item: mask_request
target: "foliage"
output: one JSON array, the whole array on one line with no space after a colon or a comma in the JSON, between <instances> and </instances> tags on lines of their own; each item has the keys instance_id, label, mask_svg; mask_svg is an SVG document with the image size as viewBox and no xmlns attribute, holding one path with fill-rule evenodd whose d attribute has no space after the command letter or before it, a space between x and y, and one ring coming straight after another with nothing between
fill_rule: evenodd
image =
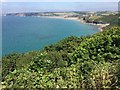
<instances>
[{"instance_id":1,"label":"foliage","mask_svg":"<svg viewBox=\"0 0 120 90\"><path fill-rule=\"evenodd\" d=\"M112 25L120 26L118 24L120 20L119 17L119 15L117 14L115 15L103 16L102 17L95 20L96 21L101 21L106 23L110 23Z\"/></svg>"},{"instance_id":2,"label":"foliage","mask_svg":"<svg viewBox=\"0 0 120 90\"><path fill-rule=\"evenodd\" d=\"M94 17L96 16L92 17L88 17L88 19L86 19L90 22L93 21L97 22L110 23L110 26L119 26L120 25L119 22L120 22L119 15L118 14L114 15L110 14L112 15L103 16L101 15Z\"/></svg>"},{"instance_id":3,"label":"foliage","mask_svg":"<svg viewBox=\"0 0 120 90\"><path fill-rule=\"evenodd\" d=\"M3 80L2 84L7 88L31 88L29 89L38 88L81 88L90 89L111 88L120 88L120 28L118 27L114 27L103 31L97 34L95 34L91 36L80 37L80 38L72 36L64 39L57 43L46 47L41 51L36 51L27 53L19 54L12 54L3 57Z\"/></svg>"}]
</instances>

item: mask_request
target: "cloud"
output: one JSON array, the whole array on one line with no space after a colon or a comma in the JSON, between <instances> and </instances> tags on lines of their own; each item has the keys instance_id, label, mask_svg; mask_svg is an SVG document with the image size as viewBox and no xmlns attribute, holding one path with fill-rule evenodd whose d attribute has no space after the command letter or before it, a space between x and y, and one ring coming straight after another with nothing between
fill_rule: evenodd
<instances>
[{"instance_id":1,"label":"cloud","mask_svg":"<svg viewBox=\"0 0 120 90\"><path fill-rule=\"evenodd\" d=\"M5 0L0 0L0 2L5 2Z\"/></svg>"}]
</instances>

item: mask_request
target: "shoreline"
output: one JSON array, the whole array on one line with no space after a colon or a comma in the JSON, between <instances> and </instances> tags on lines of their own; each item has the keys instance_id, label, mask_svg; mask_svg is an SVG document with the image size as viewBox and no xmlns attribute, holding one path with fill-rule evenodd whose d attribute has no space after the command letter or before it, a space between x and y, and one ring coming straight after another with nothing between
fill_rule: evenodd
<instances>
[{"instance_id":1,"label":"shoreline","mask_svg":"<svg viewBox=\"0 0 120 90\"><path fill-rule=\"evenodd\" d=\"M56 19L54 18L58 19L71 20L77 21L83 24L87 24L91 25L98 26L98 30L101 31L105 30L102 28L104 28L110 25L110 23L102 24L88 23L87 23L82 19L77 18L79 17L72 17L58 16L32 16L35 17L41 17L52 18ZM25 16L20 16L23 17L27 17Z\"/></svg>"},{"instance_id":2,"label":"shoreline","mask_svg":"<svg viewBox=\"0 0 120 90\"><path fill-rule=\"evenodd\" d=\"M103 31L105 29L102 29L110 25L110 23L102 24L89 23L87 23L82 19L80 19L80 22L84 24L88 24L98 26L98 30Z\"/></svg>"},{"instance_id":3,"label":"shoreline","mask_svg":"<svg viewBox=\"0 0 120 90\"><path fill-rule=\"evenodd\" d=\"M70 17L58 16L40 16L42 17L53 18L60 19L69 20L80 21L78 18L74 17Z\"/></svg>"},{"instance_id":4,"label":"shoreline","mask_svg":"<svg viewBox=\"0 0 120 90\"><path fill-rule=\"evenodd\" d=\"M97 24L91 23L87 23L83 20L82 19L78 19L78 17L70 17L58 16L41 16L41 17L54 18L58 19L71 20L78 21L83 24L87 24L91 25L98 26L98 30L103 31L103 27L104 28L110 24Z\"/></svg>"}]
</instances>

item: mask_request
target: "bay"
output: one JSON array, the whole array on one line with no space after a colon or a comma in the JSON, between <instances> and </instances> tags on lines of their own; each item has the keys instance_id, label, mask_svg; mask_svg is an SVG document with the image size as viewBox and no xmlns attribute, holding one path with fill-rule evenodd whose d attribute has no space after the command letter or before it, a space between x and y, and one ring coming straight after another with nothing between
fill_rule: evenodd
<instances>
[{"instance_id":1,"label":"bay","mask_svg":"<svg viewBox=\"0 0 120 90\"><path fill-rule=\"evenodd\" d=\"M85 24L80 23L79 21L69 20L53 18L39 17L27 17L9 16L3 16L2 19L2 55L6 55L10 53L18 52L21 53L36 50L40 50L44 48L44 47L57 42L66 37L71 36L78 36L78 37L82 36L91 35L96 33L99 32L98 27L96 26Z\"/></svg>"}]
</instances>

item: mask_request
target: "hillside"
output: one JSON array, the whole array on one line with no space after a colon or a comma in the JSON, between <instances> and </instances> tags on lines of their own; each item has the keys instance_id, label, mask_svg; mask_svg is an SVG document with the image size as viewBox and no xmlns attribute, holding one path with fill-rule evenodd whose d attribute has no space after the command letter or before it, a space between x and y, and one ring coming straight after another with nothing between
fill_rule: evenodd
<instances>
[{"instance_id":1,"label":"hillside","mask_svg":"<svg viewBox=\"0 0 120 90\"><path fill-rule=\"evenodd\" d=\"M103 16L97 19L94 20L97 21L101 21L105 23L110 23L110 25L113 25L120 26L118 25L120 20L119 17L119 15L117 14L115 15Z\"/></svg>"},{"instance_id":2,"label":"hillside","mask_svg":"<svg viewBox=\"0 0 120 90\"><path fill-rule=\"evenodd\" d=\"M102 32L100 32L91 36L77 37L72 36L64 39L57 43L46 47L41 51L36 51L25 53L19 54L17 53L8 55L3 57L2 60L3 63L2 72L3 77L2 82L3 86L7 88L30 88L28 89L37 88L81 88L90 89L111 88L120 88L120 28L118 27L113 27L108 29L107 29Z\"/></svg>"},{"instance_id":3,"label":"hillside","mask_svg":"<svg viewBox=\"0 0 120 90\"><path fill-rule=\"evenodd\" d=\"M103 15L101 14L99 15L95 16L97 15L90 16L86 18L84 18L87 23L103 23L101 24L109 23L110 25L109 24L110 28L112 26L119 26L120 25L119 21L120 22L119 14L111 15L113 14L109 15Z\"/></svg>"}]
</instances>

